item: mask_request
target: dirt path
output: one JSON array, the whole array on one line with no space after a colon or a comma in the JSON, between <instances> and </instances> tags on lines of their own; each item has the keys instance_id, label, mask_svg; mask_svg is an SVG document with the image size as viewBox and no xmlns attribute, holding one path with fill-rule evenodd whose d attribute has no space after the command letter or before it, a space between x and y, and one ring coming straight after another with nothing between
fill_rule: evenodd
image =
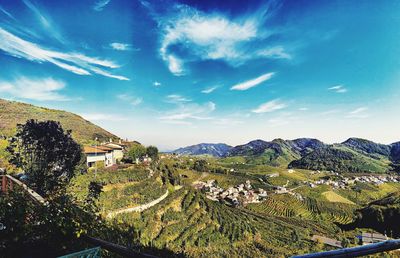
<instances>
[{"instance_id":1,"label":"dirt path","mask_svg":"<svg viewBox=\"0 0 400 258\"><path fill-rule=\"evenodd\" d=\"M123 213L137 212L141 212L157 204L163 200L167 197L169 193L167 189L166 192L161 196L159 198L152 201L148 203L138 206L130 208L123 209L115 211L108 213L107 218L112 218L116 215Z\"/></svg>"}]
</instances>

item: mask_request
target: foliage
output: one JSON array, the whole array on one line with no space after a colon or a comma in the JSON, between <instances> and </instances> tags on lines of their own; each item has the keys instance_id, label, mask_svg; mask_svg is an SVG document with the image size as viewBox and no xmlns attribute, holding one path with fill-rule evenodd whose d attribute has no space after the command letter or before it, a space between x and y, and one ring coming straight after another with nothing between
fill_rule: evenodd
<instances>
[{"instance_id":1,"label":"foliage","mask_svg":"<svg viewBox=\"0 0 400 258\"><path fill-rule=\"evenodd\" d=\"M204 172L208 171L207 161L203 159L199 159L195 161L193 165L193 169L199 172Z\"/></svg>"},{"instance_id":2,"label":"foliage","mask_svg":"<svg viewBox=\"0 0 400 258\"><path fill-rule=\"evenodd\" d=\"M131 146L126 155L127 157L133 161L134 161L143 157L146 153L146 149L143 145L137 144L135 144Z\"/></svg>"},{"instance_id":3,"label":"foliage","mask_svg":"<svg viewBox=\"0 0 400 258\"><path fill-rule=\"evenodd\" d=\"M382 173L387 171L389 167L387 162L369 157L345 147L339 146L329 146L331 147L321 148L316 150L306 155L301 159L293 161L289 164L289 167L314 170L330 170L338 172L369 172Z\"/></svg>"},{"instance_id":4,"label":"foliage","mask_svg":"<svg viewBox=\"0 0 400 258\"><path fill-rule=\"evenodd\" d=\"M28 177L28 184L32 187L41 195L45 196L56 189L65 186L71 179L74 175L75 167L81 159L81 147L72 139L70 130L65 133L59 122L49 121L40 122L33 120L29 120L23 125L18 125L17 131L16 135L9 140L9 145L7 148L10 154L10 162L17 167L22 169Z\"/></svg>"},{"instance_id":5,"label":"foliage","mask_svg":"<svg viewBox=\"0 0 400 258\"><path fill-rule=\"evenodd\" d=\"M157 161L158 159L158 148L154 146L148 146L146 149L146 153L152 160L153 161Z\"/></svg>"},{"instance_id":6,"label":"foliage","mask_svg":"<svg viewBox=\"0 0 400 258\"><path fill-rule=\"evenodd\" d=\"M25 123L29 119L36 119L40 121L52 120L57 121L67 130L72 130L72 137L80 143L91 144L96 137L101 141L107 141L111 138L116 140L118 137L75 114L68 112L57 110L40 107L28 104L0 99L0 118L1 124L0 131L0 135L11 136L15 134L17 124Z\"/></svg>"}]
</instances>

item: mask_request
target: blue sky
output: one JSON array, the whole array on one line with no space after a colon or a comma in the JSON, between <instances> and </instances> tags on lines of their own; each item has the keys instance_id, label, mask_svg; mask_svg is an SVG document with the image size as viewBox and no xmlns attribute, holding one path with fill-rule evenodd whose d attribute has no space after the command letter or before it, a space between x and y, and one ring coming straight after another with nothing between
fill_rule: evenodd
<instances>
[{"instance_id":1,"label":"blue sky","mask_svg":"<svg viewBox=\"0 0 400 258\"><path fill-rule=\"evenodd\" d=\"M400 85L400 1L160 1L86 0L82 1L0 0L0 97L74 112L122 137L140 141L146 145L155 144L164 150L201 142L223 142L234 145L257 139L316 137L329 143L342 141L349 137L356 136L386 143L400 140L398 129L400 125L399 107Z\"/></svg>"}]
</instances>

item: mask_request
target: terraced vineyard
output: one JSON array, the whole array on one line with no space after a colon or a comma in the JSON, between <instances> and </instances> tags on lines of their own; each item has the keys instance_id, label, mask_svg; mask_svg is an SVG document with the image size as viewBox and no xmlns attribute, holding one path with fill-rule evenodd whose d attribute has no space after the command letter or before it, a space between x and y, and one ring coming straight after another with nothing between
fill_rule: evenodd
<instances>
[{"instance_id":1,"label":"terraced vineyard","mask_svg":"<svg viewBox=\"0 0 400 258\"><path fill-rule=\"evenodd\" d=\"M312 220L323 219L335 223L346 224L353 221L353 213L356 207L353 205L341 203L333 203L325 201L322 201L311 198L306 198L302 201L288 194L284 194L280 195L273 195L268 197L264 202L257 204L251 204L247 206L248 209L258 213L282 217L288 217L290 218L295 217L304 218Z\"/></svg>"},{"instance_id":2,"label":"terraced vineyard","mask_svg":"<svg viewBox=\"0 0 400 258\"><path fill-rule=\"evenodd\" d=\"M275 257L284 256L308 250L314 245L309 240L309 234L315 233L333 235L337 233L335 226L324 227L315 222L309 221L302 223L295 218L277 218L273 216L263 216L240 209L234 208L206 199L203 194L188 187L183 188L174 192L158 205L141 213L121 214L115 217L116 221L122 222L125 228L133 227L136 231L134 241L138 241L144 246L151 246L162 249L167 248L177 253L192 257L213 257L217 256L234 257ZM287 245L288 241L292 243L289 248ZM297 240L292 240L295 233Z\"/></svg>"}]
</instances>

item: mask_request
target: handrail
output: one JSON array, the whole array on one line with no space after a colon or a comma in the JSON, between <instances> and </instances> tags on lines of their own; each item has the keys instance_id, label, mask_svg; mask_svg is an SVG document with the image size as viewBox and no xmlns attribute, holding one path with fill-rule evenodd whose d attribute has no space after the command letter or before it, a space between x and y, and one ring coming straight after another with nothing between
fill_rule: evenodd
<instances>
[{"instance_id":1,"label":"handrail","mask_svg":"<svg viewBox=\"0 0 400 258\"><path fill-rule=\"evenodd\" d=\"M158 257L148 254L139 252L120 245L116 244L100 239L84 235L83 234L82 239L87 242L103 248L109 251L116 253L125 257L149 257L154 258ZM12 186L14 183L23 188L27 192L29 197L37 204L41 205L45 205L47 201L41 196L30 188L25 184L20 181L9 175L0 175L2 186L0 190L7 192L8 190L13 190ZM11 182L10 189L8 189L8 182Z\"/></svg>"},{"instance_id":2,"label":"handrail","mask_svg":"<svg viewBox=\"0 0 400 258\"><path fill-rule=\"evenodd\" d=\"M357 257L362 256L389 251L395 250L400 248L400 239L393 240L389 240L377 243L360 246L348 248L339 249L335 250L309 254L293 256L292 258L326 258L324 257L333 258L338 258Z\"/></svg>"},{"instance_id":3,"label":"handrail","mask_svg":"<svg viewBox=\"0 0 400 258\"><path fill-rule=\"evenodd\" d=\"M125 257L143 257L158 258L158 256L156 256L136 251L127 247L116 244L100 239L84 235L83 234L82 238L87 242L101 247L107 250Z\"/></svg>"},{"instance_id":4,"label":"handrail","mask_svg":"<svg viewBox=\"0 0 400 258\"><path fill-rule=\"evenodd\" d=\"M7 182L11 182L11 187L14 183L15 184L19 186L25 190L28 194L29 198L30 198L35 202L39 204L43 205L46 203L45 199L25 184L13 177L9 175L0 175L0 177L2 180L2 184L6 189L2 189L3 191L7 191ZM12 187L9 189L12 190Z\"/></svg>"}]
</instances>

